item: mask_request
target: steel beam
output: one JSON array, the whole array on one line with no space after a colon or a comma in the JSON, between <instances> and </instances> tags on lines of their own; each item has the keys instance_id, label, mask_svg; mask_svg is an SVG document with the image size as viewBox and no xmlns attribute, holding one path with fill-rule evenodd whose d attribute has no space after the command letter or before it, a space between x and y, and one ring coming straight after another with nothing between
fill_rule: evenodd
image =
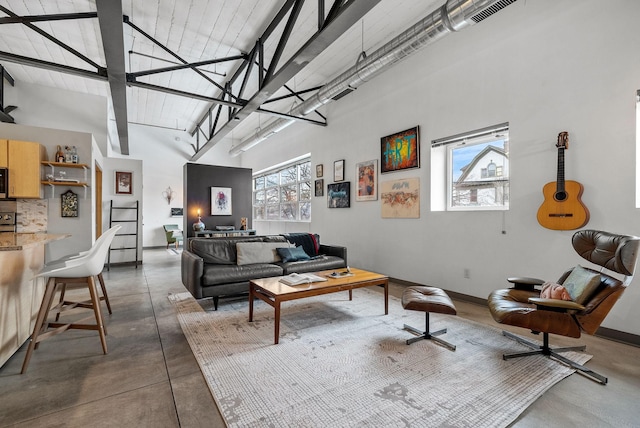
<instances>
[{"instance_id":1,"label":"steel beam","mask_svg":"<svg viewBox=\"0 0 640 428\"><path fill-rule=\"evenodd\" d=\"M129 154L127 105L126 88L125 50L124 43L122 1L102 0L96 0L96 6L108 73L108 78L121 152L124 156Z\"/></svg>"},{"instance_id":2,"label":"steel beam","mask_svg":"<svg viewBox=\"0 0 640 428\"><path fill-rule=\"evenodd\" d=\"M244 104L237 102L227 101L222 99L180 90L136 81L128 81L127 86L137 87L150 90L153 90L170 94L180 96L206 101L236 108L241 108Z\"/></svg>"},{"instance_id":3,"label":"steel beam","mask_svg":"<svg viewBox=\"0 0 640 428\"><path fill-rule=\"evenodd\" d=\"M240 120L231 120L224 124L216 134L207 141L191 159L193 161L200 159L203 155L228 134L239 124L255 111L279 89L284 85L294 76L303 69L319 54L329 46L377 5L382 0L353 0L340 7L331 20L327 19L322 29L313 35L272 77L248 102L243 108L236 112L235 117Z\"/></svg>"},{"instance_id":4,"label":"steel beam","mask_svg":"<svg viewBox=\"0 0 640 428\"><path fill-rule=\"evenodd\" d=\"M81 77L107 81L107 75L106 68L101 67L96 73L92 71L69 66L42 60L19 55L7 52L0 51L0 60L2 60L18 64L59 72L75 75Z\"/></svg>"}]
</instances>

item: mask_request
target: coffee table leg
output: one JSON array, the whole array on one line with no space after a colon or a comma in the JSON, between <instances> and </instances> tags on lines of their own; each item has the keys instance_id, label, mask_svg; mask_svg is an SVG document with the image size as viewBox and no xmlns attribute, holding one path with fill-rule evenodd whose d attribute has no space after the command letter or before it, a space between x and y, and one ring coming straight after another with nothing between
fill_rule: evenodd
<instances>
[{"instance_id":1,"label":"coffee table leg","mask_svg":"<svg viewBox=\"0 0 640 428\"><path fill-rule=\"evenodd\" d=\"M388 283L388 279L384 284L384 290L385 308L385 315L388 315L388 298L389 292Z\"/></svg>"},{"instance_id":2,"label":"coffee table leg","mask_svg":"<svg viewBox=\"0 0 640 428\"><path fill-rule=\"evenodd\" d=\"M275 314L274 327L274 344L278 344L279 342L279 336L280 314L280 301L276 299L274 303Z\"/></svg>"},{"instance_id":3,"label":"coffee table leg","mask_svg":"<svg viewBox=\"0 0 640 428\"><path fill-rule=\"evenodd\" d=\"M249 296L249 322L253 322L253 309L254 291L254 287L253 283L250 283Z\"/></svg>"},{"instance_id":4,"label":"coffee table leg","mask_svg":"<svg viewBox=\"0 0 640 428\"><path fill-rule=\"evenodd\" d=\"M349 292L349 300L352 301L352 289L350 289Z\"/></svg>"}]
</instances>

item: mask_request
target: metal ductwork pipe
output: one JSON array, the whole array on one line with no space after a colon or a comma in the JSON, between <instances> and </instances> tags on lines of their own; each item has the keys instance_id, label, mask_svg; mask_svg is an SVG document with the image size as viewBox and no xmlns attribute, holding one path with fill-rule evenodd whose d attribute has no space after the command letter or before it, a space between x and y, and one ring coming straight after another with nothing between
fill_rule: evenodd
<instances>
[{"instance_id":1,"label":"metal ductwork pipe","mask_svg":"<svg viewBox=\"0 0 640 428\"><path fill-rule=\"evenodd\" d=\"M400 61L428 45L437 41L449 33L462 30L487 18L517 0L448 0L445 4L412 26L370 55L359 61L355 65L326 84L313 96L292 109L289 114L293 116L305 116L318 108L343 95L354 90L377 75L387 70ZM249 137L230 149L229 154L235 156L252 147L295 122L291 119L276 119L268 124L254 135Z\"/></svg>"}]
</instances>

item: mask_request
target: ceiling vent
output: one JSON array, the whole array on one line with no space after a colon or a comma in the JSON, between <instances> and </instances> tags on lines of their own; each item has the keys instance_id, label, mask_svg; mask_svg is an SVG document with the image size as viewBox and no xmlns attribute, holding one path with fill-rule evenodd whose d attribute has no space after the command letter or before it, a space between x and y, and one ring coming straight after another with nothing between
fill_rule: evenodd
<instances>
[{"instance_id":1,"label":"ceiling vent","mask_svg":"<svg viewBox=\"0 0 640 428\"><path fill-rule=\"evenodd\" d=\"M501 0L488 8L479 13L471 18L475 23L478 23L494 14L509 5L513 3L518 0Z\"/></svg>"},{"instance_id":2,"label":"ceiling vent","mask_svg":"<svg viewBox=\"0 0 640 428\"><path fill-rule=\"evenodd\" d=\"M335 101L339 100L340 99L354 91L355 91L356 88L353 88L349 86L350 87L345 88L344 90L333 97L331 99Z\"/></svg>"}]
</instances>

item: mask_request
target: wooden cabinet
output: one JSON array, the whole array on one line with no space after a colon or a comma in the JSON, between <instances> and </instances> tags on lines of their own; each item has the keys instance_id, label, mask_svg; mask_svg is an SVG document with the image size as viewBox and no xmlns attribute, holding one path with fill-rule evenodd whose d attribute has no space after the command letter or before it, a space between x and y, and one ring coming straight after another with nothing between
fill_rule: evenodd
<instances>
[{"instance_id":1,"label":"wooden cabinet","mask_svg":"<svg viewBox=\"0 0 640 428\"><path fill-rule=\"evenodd\" d=\"M8 141L6 140L1 140L0 138L0 167L4 167L4 168L8 167Z\"/></svg>"},{"instance_id":2,"label":"wooden cabinet","mask_svg":"<svg viewBox=\"0 0 640 428\"><path fill-rule=\"evenodd\" d=\"M8 197L13 198L42 198L42 190L40 176L40 170L41 160L45 159L46 155L44 146L39 143L13 140L5 140L7 147L7 162L9 181Z\"/></svg>"}]
</instances>

